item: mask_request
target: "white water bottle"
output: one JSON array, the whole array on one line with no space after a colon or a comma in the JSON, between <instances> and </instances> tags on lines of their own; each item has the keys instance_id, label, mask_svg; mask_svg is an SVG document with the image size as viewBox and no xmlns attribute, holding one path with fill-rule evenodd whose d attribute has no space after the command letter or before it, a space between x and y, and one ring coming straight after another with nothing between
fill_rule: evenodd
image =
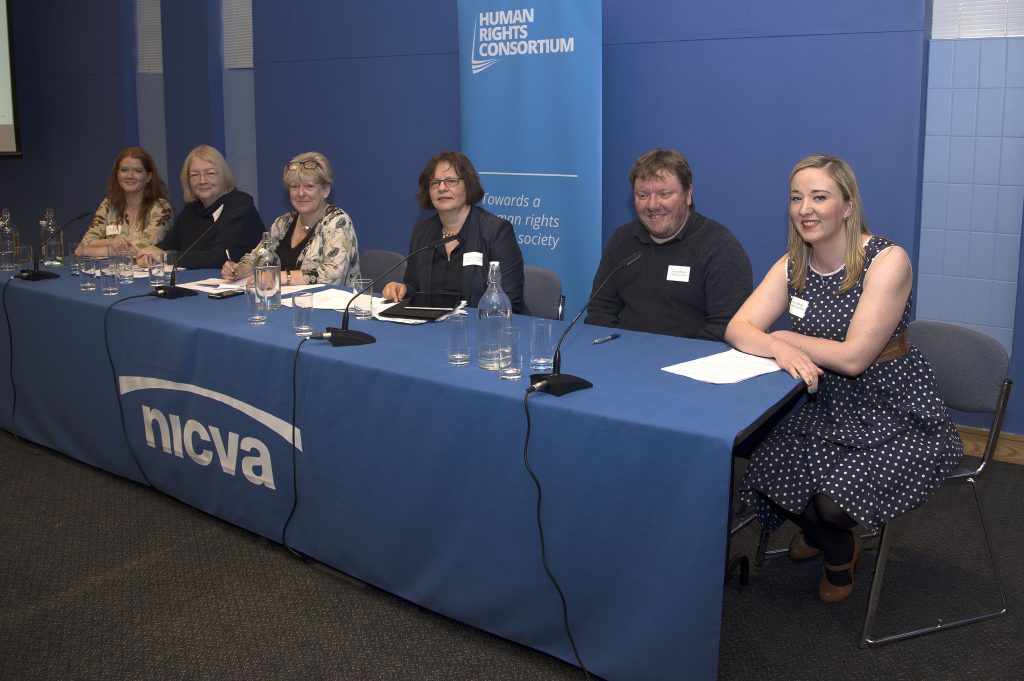
<instances>
[{"instance_id":1,"label":"white water bottle","mask_svg":"<svg viewBox=\"0 0 1024 681\"><path fill-rule=\"evenodd\" d=\"M60 266L62 254L62 235L57 234L57 228L52 207L44 210L44 215L40 222L40 266L55 267Z\"/></svg>"},{"instance_id":2,"label":"white water bottle","mask_svg":"<svg viewBox=\"0 0 1024 681\"><path fill-rule=\"evenodd\" d=\"M260 248L257 253L254 265L254 278L257 290L268 310L278 310L281 306L281 261L275 251L270 248L270 232L265 230Z\"/></svg>"},{"instance_id":3,"label":"white water bottle","mask_svg":"<svg viewBox=\"0 0 1024 681\"><path fill-rule=\"evenodd\" d=\"M501 288L501 274L499 261L490 261L487 288L480 300L478 306L477 361L480 368L492 371L498 371L500 360L500 328L511 326L511 305L508 297Z\"/></svg>"},{"instance_id":4,"label":"white water bottle","mask_svg":"<svg viewBox=\"0 0 1024 681\"><path fill-rule=\"evenodd\" d=\"M9 209L5 208L0 213L0 270L5 271L10 271L15 269L15 246L14 231L11 222Z\"/></svg>"}]
</instances>

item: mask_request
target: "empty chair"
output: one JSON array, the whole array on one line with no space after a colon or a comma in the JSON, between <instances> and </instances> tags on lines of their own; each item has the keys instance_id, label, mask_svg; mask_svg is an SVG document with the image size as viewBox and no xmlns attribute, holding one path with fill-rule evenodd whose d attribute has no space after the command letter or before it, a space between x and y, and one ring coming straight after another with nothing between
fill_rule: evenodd
<instances>
[{"instance_id":1,"label":"empty chair","mask_svg":"<svg viewBox=\"0 0 1024 681\"><path fill-rule=\"evenodd\" d=\"M979 521L980 533L987 549L993 580L1001 602L1000 609L944 621L876 639L873 630L890 547L890 535L888 524L882 527L877 560L868 601L860 647L878 645L988 619L1006 613L1006 607L975 481L986 468L994 455L1012 385L1008 377L1009 359L1002 345L988 336L965 327L942 322L917 320L909 326L910 342L920 350L934 370L941 396L949 408L967 412L991 414L992 418L984 452L980 464L974 467L964 464L944 480L943 487L954 485L968 485L972 491ZM927 513L929 506L926 502L921 508L910 514ZM937 544L932 549L939 554L947 547Z\"/></svg>"},{"instance_id":2,"label":"empty chair","mask_svg":"<svg viewBox=\"0 0 1024 681\"><path fill-rule=\"evenodd\" d=\"M554 271L536 266L526 265L524 269L525 280L524 297L526 305L531 315L556 320L563 320L565 297L562 293L562 286L560 278Z\"/></svg>"},{"instance_id":3,"label":"empty chair","mask_svg":"<svg viewBox=\"0 0 1024 681\"><path fill-rule=\"evenodd\" d=\"M360 267L363 277L375 280L390 268L402 260L404 256L394 251L382 250L367 250L360 255ZM378 284L374 289L382 289L384 285L393 281L402 281L405 271L405 264L403 263Z\"/></svg>"}]
</instances>

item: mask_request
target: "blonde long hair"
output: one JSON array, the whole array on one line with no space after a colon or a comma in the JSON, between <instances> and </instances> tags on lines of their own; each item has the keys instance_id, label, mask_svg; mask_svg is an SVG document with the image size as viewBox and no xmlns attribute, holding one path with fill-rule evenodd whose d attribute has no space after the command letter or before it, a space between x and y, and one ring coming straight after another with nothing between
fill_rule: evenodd
<instances>
[{"instance_id":1,"label":"blonde long hair","mask_svg":"<svg viewBox=\"0 0 1024 681\"><path fill-rule=\"evenodd\" d=\"M796 164L789 177L790 185L798 172L810 168L818 168L825 169L836 183L843 195L844 200L850 203L852 207L851 213L844 221L846 241L845 258L845 274L839 289L840 294L855 287L861 276L866 257L864 247L860 240L862 235L871 234L864 216L858 184L852 168L843 160L834 156L821 154L805 157ZM788 234L789 278L793 287L800 292L804 290L812 249L802 238L795 225L790 220Z\"/></svg>"}]
</instances>

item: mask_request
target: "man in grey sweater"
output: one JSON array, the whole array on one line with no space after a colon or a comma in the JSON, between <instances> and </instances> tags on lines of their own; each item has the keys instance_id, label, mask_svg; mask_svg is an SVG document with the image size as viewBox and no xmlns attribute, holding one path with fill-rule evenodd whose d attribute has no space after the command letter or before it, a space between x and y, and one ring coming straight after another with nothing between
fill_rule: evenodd
<instances>
[{"instance_id":1,"label":"man in grey sweater","mask_svg":"<svg viewBox=\"0 0 1024 681\"><path fill-rule=\"evenodd\" d=\"M749 259L743 247L726 227L696 212L693 206L692 172L686 159L676 151L659 149L645 153L637 160L629 175L638 220L618 228L606 244L593 284L595 290L624 258L638 252L644 254L637 262L615 273L592 303L585 321L590 324L711 340L722 340L728 322L752 291L752 272Z\"/></svg>"}]
</instances>

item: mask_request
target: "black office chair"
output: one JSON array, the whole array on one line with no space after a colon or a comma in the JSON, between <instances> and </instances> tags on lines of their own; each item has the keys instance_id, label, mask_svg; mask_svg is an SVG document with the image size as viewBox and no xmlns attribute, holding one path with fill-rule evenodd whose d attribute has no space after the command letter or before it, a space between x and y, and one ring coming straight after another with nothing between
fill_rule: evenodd
<instances>
[{"instance_id":1,"label":"black office chair","mask_svg":"<svg viewBox=\"0 0 1024 681\"><path fill-rule=\"evenodd\" d=\"M999 609L946 621L940 620L935 624L874 639L874 628L890 547L890 523L881 528L878 555L871 587L860 644L861 648L880 645L993 618L1006 613L1006 605L975 481L984 471L993 457L998 441L1013 382L1008 377L1009 359L1002 345L988 336L965 327L942 322L917 320L911 323L909 331L911 344L917 347L932 366L936 376L940 393L947 406L961 411L992 414L992 419L986 444L980 464L974 467L964 464L944 480L942 488L966 484L972 490L994 582L1001 605ZM929 551L940 552L946 547L936 544ZM925 504L916 514L925 512L929 504Z\"/></svg>"},{"instance_id":2,"label":"black office chair","mask_svg":"<svg viewBox=\"0 0 1024 681\"><path fill-rule=\"evenodd\" d=\"M374 280L398 262L402 260L404 256L396 252L385 250L369 250L360 254L360 269L363 277ZM395 269L386 279L378 284L376 288L383 288L384 285L393 281L402 281L405 270L405 264Z\"/></svg>"},{"instance_id":3,"label":"black office chair","mask_svg":"<svg viewBox=\"0 0 1024 681\"><path fill-rule=\"evenodd\" d=\"M554 271L536 266L526 265L524 269L525 280L524 293L524 298L531 315L556 320L563 320L565 297L562 293L562 286L560 278Z\"/></svg>"}]
</instances>

